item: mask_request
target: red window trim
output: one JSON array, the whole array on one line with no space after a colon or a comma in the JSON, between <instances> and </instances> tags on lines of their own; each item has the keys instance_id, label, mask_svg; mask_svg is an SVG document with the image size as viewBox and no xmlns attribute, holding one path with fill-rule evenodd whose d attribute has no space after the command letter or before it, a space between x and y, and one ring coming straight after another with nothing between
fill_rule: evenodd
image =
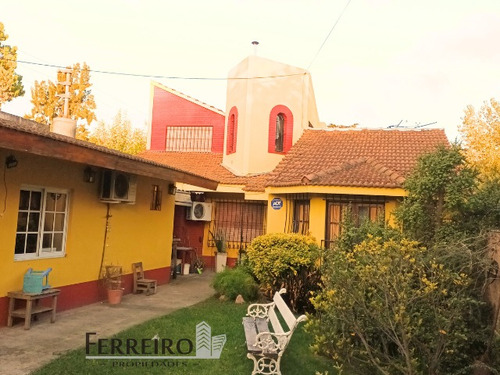
<instances>
[{"instance_id":1,"label":"red window trim","mask_svg":"<svg viewBox=\"0 0 500 375\"><path fill-rule=\"evenodd\" d=\"M293 115L290 109L283 105L278 105L273 107L270 113L269 122L268 153L283 154L287 153L290 149L292 145L293 135ZM284 124L283 147L283 151L276 151L275 148L276 126L276 117L281 113L284 117Z\"/></svg>"},{"instance_id":2,"label":"red window trim","mask_svg":"<svg viewBox=\"0 0 500 375\"><path fill-rule=\"evenodd\" d=\"M236 152L237 135L238 115L238 111L236 107L232 107L229 113L228 118L228 127L226 145L226 155L228 155Z\"/></svg>"}]
</instances>

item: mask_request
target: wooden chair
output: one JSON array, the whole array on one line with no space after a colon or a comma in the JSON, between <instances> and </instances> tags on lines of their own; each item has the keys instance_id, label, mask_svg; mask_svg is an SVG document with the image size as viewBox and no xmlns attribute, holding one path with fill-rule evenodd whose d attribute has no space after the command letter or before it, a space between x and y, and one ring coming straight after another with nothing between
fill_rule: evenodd
<instances>
[{"instance_id":1,"label":"wooden chair","mask_svg":"<svg viewBox=\"0 0 500 375\"><path fill-rule=\"evenodd\" d=\"M133 277L134 281L133 288L134 295L140 291L146 291L146 295L150 295L152 293L156 293L157 289L157 280L149 279L144 279L144 273L143 269L142 262L132 263Z\"/></svg>"}]
</instances>

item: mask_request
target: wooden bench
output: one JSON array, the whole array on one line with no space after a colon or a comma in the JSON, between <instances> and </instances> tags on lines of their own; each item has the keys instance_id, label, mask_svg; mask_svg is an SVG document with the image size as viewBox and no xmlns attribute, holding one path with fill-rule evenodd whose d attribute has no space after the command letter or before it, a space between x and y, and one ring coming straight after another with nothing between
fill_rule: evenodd
<instances>
[{"instance_id":1,"label":"wooden bench","mask_svg":"<svg viewBox=\"0 0 500 375\"><path fill-rule=\"evenodd\" d=\"M307 320L307 316L301 315L297 319L280 295L286 293L286 289L282 289L274 294L273 302L266 304L252 304L248 307L247 316L243 318L243 323L246 339L248 353L247 357L253 360L254 364L252 375L259 374L274 374L281 375L280 366L281 358L291 338L293 333L300 322ZM280 318L284 322L283 326L280 322Z\"/></svg>"}]
</instances>

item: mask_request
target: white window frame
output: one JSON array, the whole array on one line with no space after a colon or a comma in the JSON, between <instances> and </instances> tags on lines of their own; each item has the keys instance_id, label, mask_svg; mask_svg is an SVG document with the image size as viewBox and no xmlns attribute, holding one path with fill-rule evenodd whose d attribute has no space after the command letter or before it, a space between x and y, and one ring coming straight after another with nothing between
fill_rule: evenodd
<instances>
[{"instance_id":1,"label":"white window frame","mask_svg":"<svg viewBox=\"0 0 500 375\"><path fill-rule=\"evenodd\" d=\"M19 199L22 191L41 192L40 213L40 219L38 225L38 235L36 247L36 251L33 253L16 254L14 249L14 261L64 257L66 253L66 241L68 228L69 214L69 208L71 195L69 190L56 188L27 185L22 185L19 191ZM46 207L45 207L48 194L66 194L66 203L64 213L64 218L62 238L61 251L51 250L54 248L42 248L43 242L43 237L44 233L47 233L44 229L44 225L46 216ZM16 226L16 239L18 233L24 233L22 232L18 232ZM18 205L18 213L19 211L19 203ZM49 231L49 233L54 233Z\"/></svg>"}]
</instances>

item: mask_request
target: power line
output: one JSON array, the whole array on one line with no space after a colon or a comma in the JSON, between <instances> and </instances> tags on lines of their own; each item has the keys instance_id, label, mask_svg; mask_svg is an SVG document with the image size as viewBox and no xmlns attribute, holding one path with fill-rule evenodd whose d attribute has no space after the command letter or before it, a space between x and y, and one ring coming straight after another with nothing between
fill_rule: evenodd
<instances>
[{"instance_id":1,"label":"power line","mask_svg":"<svg viewBox=\"0 0 500 375\"><path fill-rule=\"evenodd\" d=\"M219 77L200 77L178 76L167 76L161 75L143 74L112 71L99 70L89 69L89 72L93 73L124 76L143 78L161 79L182 80L202 80L215 81L238 80L263 79L276 78L281 78L295 76L304 75L307 73L298 73L278 75L264 76L242 77L227 77L223 78ZM17 60L17 63L23 64L34 65L53 68L60 69L64 69L68 67L65 66L47 63L41 63L30 61L21 60ZM7 60L15 61L16 60L3 58Z\"/></svg>"},{"instance_id":2,"label":"power line","mask_svg":"<svg viewBox=\"0 0 500 375\"><path fill-rule=\"evenodd\" d=\"M316 54L312 60L307 68L308 71L316 59L327 41L338 23L349 5L351 1L352 0L348 0L348 1L341 13L327 35Z\"/></svg>"}]
</instances>

